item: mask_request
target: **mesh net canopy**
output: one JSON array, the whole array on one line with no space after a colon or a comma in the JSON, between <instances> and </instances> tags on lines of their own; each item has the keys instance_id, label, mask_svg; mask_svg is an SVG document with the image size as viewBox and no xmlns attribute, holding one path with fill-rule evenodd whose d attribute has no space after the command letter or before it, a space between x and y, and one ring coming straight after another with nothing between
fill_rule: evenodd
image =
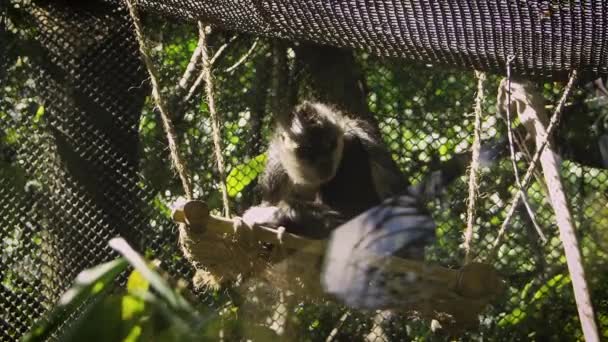
<instances>
[{"instance_id":1,"label":"mesh net canopy","mask_svg":"<svg viewBox=\"0 0 608 342\"><path fill-rule=\"evenodd\" d=\"M372 115L393 158L412 184L456 155L468 153L472 142L473 112L476 84L473 68L503 75L508 56L514 56L513 73L530 77L561 78L574 68L595 77L608 73L608 8L604 1L339 1L251 0L217 1L190 0L142 1L137 1L163 82L162 92L170 101L182 154L187 157L195 194L218 213L222 206L221 182L227 183L231 212L239 214L260 200L254 189L277 108L309 98L335 102L350 111ZM136 250L155 260L174 278L192 279L196 271L178 247L178 229L167 208L182 192L179 180L170 168L168 148L158 114L151 99L147 73L140 56L131 19L122 1L56 1L0 0L0 342L18 339L52 308L80 271L118 256L106 243L114 236L124 236ZM524 209L519 210L493 264L508 285L504 295L483 311L478 325L461 333L470 338L526 340L582 339L577 310L554 218L542 181L536 180L527 195L548 242L542 244ZM608 165L599 143L608 135L608 102L591 85L582 84L568 103L554 140L563 160L562 179L576 223L599 329L608 335L608 256ZM224 333L235 339L248 339L248 326L263 325L296 340L414 340L431 334L428 322L391 313L378 314L347 309L334 303L289 299L263 281L250 286L239 305L241 326L227 323ZM226 180L221 178L214 155L211 118L201 85L186 89L177 87L197 43L196 19L215 25L208 45L218 57L213 66L216 82L217 104L222 120L221 142L227 166ZM512 164L504 159L482 174L473 249L479 258L487 258L514 188ZM462 232L466 218L466 183L461 177L428 206L437 224L438 242L429 249L429 259L446 267L462 266ZM495 111L498 76L488 77L482 138L505 137L506 127ZM564 86L546 82L542 91L550 104L556 102ZM200 302L219 307L225 299L191 287Z\"/></svg>"},{"instance_id":2,"label":"mesh net canopy","mask_svg":"<svg viewBox=\"0 0 608 342\"><path fill-rule=\"evenodd\" d=\"M521 74L549 76L562 74L574 68L594 72L608 73L608 32L607 28L608 10L603 1L423 1L332 1L328 0L292 1L288 0L202 1L140 1L140 7L164 14L192 20L204 20L230 29L299 41L306 41L367 51L380 56L400 57L432 64L442 64L503 73L507 56L516 56L514 69Z\"/></svg>"}]
</instances>

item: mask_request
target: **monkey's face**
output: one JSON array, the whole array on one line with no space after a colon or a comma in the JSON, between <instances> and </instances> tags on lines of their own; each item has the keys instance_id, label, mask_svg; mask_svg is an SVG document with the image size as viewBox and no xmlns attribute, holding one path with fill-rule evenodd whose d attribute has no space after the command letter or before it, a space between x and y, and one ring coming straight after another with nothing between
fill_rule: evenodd
<instances>
[{"instance_id":1,"label":"monkey's face","mask_svg":"<svg viewBox=\"0 0 608 342\"><path fill-rule=\"evenodd\" d=\"M281 133L282 147L282 153L281 160L285 169L290 177L295 183L303 185L317 186L331 180L335 175L341 161L343 149L343 133L340 128L332 124L308 127L299 132Z\"/></svg>"}]
</instances>

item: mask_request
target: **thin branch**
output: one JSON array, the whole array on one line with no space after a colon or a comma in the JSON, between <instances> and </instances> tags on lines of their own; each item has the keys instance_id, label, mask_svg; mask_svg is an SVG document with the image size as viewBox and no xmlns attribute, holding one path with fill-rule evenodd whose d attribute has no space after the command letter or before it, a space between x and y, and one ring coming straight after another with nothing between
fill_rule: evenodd
<instances>
[{"instance_id":1,"label":"thin branch","mask_svg":"<svg viewBox=\"0 0 608 342\"><path fill-rule=\"evenodd\" d=\"M219 47L214 55L211 59L210 63L213 67L217 61L223 54L226 49L235 42L239 35L233 35L229 40L228 42Z\"/></svg>"},{"instance_id":2,"label":"thin branch","mask_svg":"<svg viewBox=\"0 0 608 342\"><path fill-rule=\"evenodd\" d=\"M193 84L190 88L187 95L185 96L184 101L184 102L188 102L192 97L199 89L203 81L204 77L204 73L202 72L201 72Z\"/></svg>"},{"instance_id":3,"label":"thin branch","mask_svg":"<svg viewBox=\"0 0 608 342\"><path fill-rule=\"evenodd\" d=\"M257 38L256 38L253 43L249 50L233 65L226 69L226 72L230 73L240 66L240 65L244 63L247 58L252 54L256 47L258 43L259 39Z\"/></svg>"},{"instance_id":4,"label":"thin branch","mask_svg":"<svg viewBox=\"0 0 608 342\"><path fill-rule=\"evenodd\" d=\"M565 88L558 104L552 116L549 124L546 130L545 136L541 137L542 143L538 146L534 156L526 172L522 181L522 191L517 191L510 204L510 208L504 221L493 244L493 249L496 253L497 248L502 241L505 232L513 216L521 198L523 191L526 191L538 163L541 155L545 148L550 137L557 126L563 110L564 105L571 92L578 75L575 69L573 70L570 76L568 83Z\"/></svg>"},{"instance_id":5,"label":"thin branch","mask_svg":"<svg viewBox=\"0 0 608 342\"><path fill-rule=\"evenodd\" d=\"M560 166L561 162L553 150L551 142L544 144L546 148L540 157L540 161L549 192L549 199L554 211L561 241L563 245L567 264L573 288L579 316L584 336L586 341L599 341L599 336L586 280L582 258L576 235L574 220L569 208L560 173ZM538 98L543 99L541 94L522 94L533 98L526 105L523 110L519 111L520 120L530 134L535 137L537 146L543 144L542 139L551 140L545 130L548 119L544 110L534 99ZM525 90L522 86L520 91Z\"/></svg>"},{"instance_id":6,"label":"thin branch","mask_svg":"<svg viewBox=\"0 0 608 342\"><path fill-rule=\"evenodd\" d=\"M524 155L528 164L533 160L533 155L527 145L524 137L518 131L514 131L515 142L519 149ZM535 170L534 175L535 180L541 187L545 194L549 193L548 192L546 185L539 170Z\"/></svg>"},{"instance_id":7,"label":"thin branch","mask_svg":"<svg viewBox=\"0 0 608 342\"><path fill-rule=\"evenodd\" d=\"M506 108L508 137L510 154L515 180L525 207L532 223L536 231L539 235L544 244L547 240L538 224L534 213L529 204L526 192L525 192L520 179L518 167L517 166L514 148L512 127L511 110L511 63L514 58L511 55L507 62L507 104Z\"/></svg>"},{"instance_id":8,"label":"thin branch","mask_svg":"<svg viewBox=\"0 0 608 342\"><path fill-rule=\"evenodd\" d=\"M192 199L193 193L190 181L187 175L187 168L186 161L180 157L176 131L173 123L165 101L161 95L158 73L153 63L149 53L150 49L146 42L143 32L143 26L139 18L137 10L131 0L126 0L130 15L133 21L140 51L144 62L149 73L152 86L152 96L159 111L163 122L163 126L167 137L173 167L177 172L181 181L185 194L188 199Z\"/></svg>"},{"instance_id":9,"label":"thin branch","mask_svg":"<svg viewBox=\"0 0 608 342\"><path fill-rule=\"evenodd\" d=\"M203 69L201 75L203 75L205 85L205 89L212 127L214 147L217 165L220 178L220 186L222 195L224 210L224 215L229 218L230 215L230 210L227 189L225 181L226 179L225 162L222 154L221 137L219 118L215 104L215 86L212 71L211 59L209 55L207 43L207 33L206 28L201 21L198 22L199 34L201 40Z\"/></svg>"},{"instance_id":10,"label":"thin branch","mask_svg":"<svg viewBox=\"0 0 608 342\"><path fill-rule=\"evenodd\" d=\"M184 99L184 102L188 102L192 97L196 93L197 93L205 77L203 71L201 71L194 83L193 83ZM211 59L209 63L212 67L216 63L218 59L222 56L224 52L239 36L234 34L228 42L219 47L214 55ZM200 38L199 43L200 45Z\"/></svg>"},{"instance_id":11,"label":"thin branch","mask_svg":"<svg viewBox=\"0 0 608 342\"><path fill-rule=\"evenodd\" d=\"M467 227L465 231L463 247L465 250L465 265L471 262L471 249L470 247L474 229L475 213L475 209L478 192L478 178L480 165L479 161L481 134L481 125L482 107L484 99L484 83L486 79L486 74L482 72L476 71L475 74L478 80L477 93L475 104L474 142L472 148L472 157L469 175L469 191L467 215Z\"/></svg>"},{"instance_id":12,"label":"thin branch","mask_svg":"<svg viewBox=\"0 0 608 342\"><path fill-rule=\"evenodd\" d=\"M350 315L350 311L346 311L340 318L335 326L327 337L325 341L328 342L332 342L335 340L338 333L340 329L343 325Z\"/></svg>"},{"instance_id":13,"label":"thin branch","mask_svg":"<svg viewBox=\"0 0 608 342\"><path fill-rule=\"evenodd\" d=\"M185 90L189 88L189 85L192 78L198 62L200 62L202 50L200 37L196 48L191 56L190 60L183 75L178 83L179 87Z\"/></svg>"}]
</instances>

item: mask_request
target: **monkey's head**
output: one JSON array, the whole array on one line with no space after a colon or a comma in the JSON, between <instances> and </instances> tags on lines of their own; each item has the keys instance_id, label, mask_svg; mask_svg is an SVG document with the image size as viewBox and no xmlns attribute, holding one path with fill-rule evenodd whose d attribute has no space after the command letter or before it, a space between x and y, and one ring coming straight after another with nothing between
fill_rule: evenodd
<instances>
[{"instance_id":1,"label":"monkey's head","mask_svg":"<svg viewBox=\"0 0 608 342\"><path fill-rule=\"evenodd\" d=\"M341 114L321 103L305 102L297 106L294 110L280 125L280 157L282 164L289 176L295 183L303 185L317 186L331 180L335 175L342 158L344 132L341 120Z\"/></svg>"}]
</instances>

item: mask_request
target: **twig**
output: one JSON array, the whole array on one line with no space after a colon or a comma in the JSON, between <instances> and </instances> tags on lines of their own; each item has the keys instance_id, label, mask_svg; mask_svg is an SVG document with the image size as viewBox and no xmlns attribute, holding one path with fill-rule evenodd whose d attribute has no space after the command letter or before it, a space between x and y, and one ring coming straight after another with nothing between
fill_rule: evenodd
<instances>
[{"instance_id":1,"label":"twig","mask_svg":"<svg viewBox=\"0 0 608 342\"><path fill-rule=\"evenodd\" d=\"M256 38L253 43L249 50L233 65L226 69L226 72L230 73L231 72L237 68L242 64L243 64L246 59L252 54L256 47L258 43L259 39L257 38Z\"/></svg>"},{"instance_id":2,"label":"twig","mask_svg":"<svg viewBox=\"0 0 608 342\"><path fill-rule=\"evenodd\" d=\"M203 81L204 77L203 72L201 72L191 87L184 99L184 102L188 102L192 97L198 90Z\"/></svg>"},{"instance_id":3,"label":"twig","mask_svg":"<svg viewBox=\"0 0 608 342\"><path fill-rule=\"evenodd\" d=\"M165 102L160 92L160 86L158 72L153 63L149 53L150 49L146 42L143 32L143 27L138 15L137 10L131 0L126 0L130 15L133 21L140 51L144 62L149 73L152 86L152 96L159 111L163 122L163 126L167 137L172 163L180 178L186 197L191 200L193 194L191 184L186 172L187 168L186 161L181 158L177 142L177 135Z\"/></svg>"},{"instance_id":4,"label":"twig","mask_svg":"<svg viewBox=\"0 0 608 342\"><path fill-rule=\"evenodd\" d=\"M509 145L510 155L514 174L517 186L521 195L522 200L530 218L530 220L544 244L547 240L544 234L538 224L534 213L529 204L528 199L521 182L517 165L514 148L512 127L511 110L511 63L515 57L510 55L507 61L507 104L506 108L507 122L507 126Z\"/></svg>"},{"instance_id":5,"label":"twig","mask_svg":"<svg viewBox=\"0 0 608 342\"><path fill-rule=\"evenodd\" d=\"M563 243L567 264L571 279L577 305L578 312L582 328L586 341L599 341L599 337L585 275L581 254L576 235L574 220L568 206L567 198L565 194L559 170L560 162L549 143L546 150L541 156L540 160L549 191L549 197L551 201L559 230L560 239ZM534 125L538 127L537 132L544 128L538 116L536 116Z\"/></svg>"},{"instance_id":6,"label":"twig","mask_svg":"<svg viewBox=\"0 0 608 342\"><path fill-rule=\"evenodd\" d=\"M185 90L188 89L189 84L192 77L196 68L198 62L200 61L201 57L202 50L200 37L196 48L191 56L190 60L183 75L178 83L178 86Z\"/></svg>"},{"instance_id":7,"label":"twig","mask_svg":"<svg viewBox=\"0 0 608 342\"><path fill-rule=\"evenodd\" d=\"M472 148L472 157L469 175L469 191L467 215L467 227L465 231L463 247L465 250L465 265L471 262L471 251L470 246L473 235L475 216L475 209L478 192L478 177L480 165L479 160L480 151L482 106L484 99L484 83L486 79L486 74L482 72L476 71L475 74L478 80L477 93L475 104L474 142Z\"/></svg>"},{"instance_id":8,"label":"twig","mask_svg":"<svg viewBox=\"0 0 608 342\"><path fill-rule=\"evenodd\" d=\"M238 37L240 36L235 34L230 38L228 42L225 43L219 47L214 55L211 59L210 63L212 66L216 63L218 59L222 57L225 50L236 41Z\"/></svg>"},{"instance_id":9,"label":"twig","mask_svg":"<svg viewBox=\"0 0 608 342\"><path fill-rule=\"evenodd\" d=\"M570 77L569 81L555 110L546 131L547 136L543 137L543 142L537 149L524 176L521 189L524 190L527 188L532 177L541 155L545 148L549 138L559 121L563 108L566 99L569 95L572 87L576 79L577 74L574 70ZM522 194L522 191L517 191L514 196L510 204L510 208L504 221L493 244L495 250L502 241L503 236L513 216Z\"/></svg>"},{"instance_id":10,"label":"twig","mask_svg":"<svg viewBox=\"0 0 608 342\"><path fill-rule=\"evenodd\" d=\"M223 54L226 49L238 38L238 35L233 35L228 42L219 47L211 59L210 64L212 67ZM184 101L185 102L189 101L192 97L198 90L204 79L204 72L201 71L197 78L193 84L190 88L187 95L185 96ZM200 37L199 39L199 46L200 44Z\"/></svg>"},{"instance_id":11,"label":"twig","mask_svg":"<svg viewBox=\"0 0 608 342\"><path fill-rule=\"evenodd\" d=\"M350 311L346 311L340 318L336 325L327 337L325 341L328 342L333 342L335 339L337 335L339 330L343 325L346 320L350 315Z\"/></svg>"},{"instance_id":12,"label":"twig","mask_svg":"<svg viewBox=\"0 0 608 342\"><path fill-rule=\"evenodd\" d=\"M546 136L541 137L542 143L538 146L534 156L531 161L522 181L522 191L517 191L510 204L510 208L504 221L493 244L493 250L496 252L498 246L502 241L505 232L512 218L521 198L522 192L526 190L533 175L536 167L539 161L540 157L546 146L549 138L552 134L561 116L565 102L572 90L572 88L577 78L577 73L574 69L570 76L569 81L565 88L558 104L551 118L551 120L546 130Z\"/></svg>"},{"instance_id":13,"label":"twig","mask_svg":"<svg viewBox=\"0 0 608 342\"><path fill-rule=\"evenodd\" d=\"M212 67L207 45L207 36L206 27L199 20L198 25L200 39L202 43L201 45L203 66L202 73L205 83L205 89L212 127L214 147L220 180L220 187L221 189L225 216L230 217L230 211L227 189L225 181L226 178L225 165L224 159L222 154L221 137L219 118L216 110L215 101L215 86L211 69Z\"/></svg>"},{"instance_id":14,"label":"twig","mask_svg":"<svg viewBox=\"0 0 608 342\"><path fill-rule=\"evenodd\" d=\"M568 268L575 296L580 321L586 341L599 341L599 336L595 322L593 309L586 280L579 247L575 231L574 220L570 211L560 175L560 161L552 149L551 142L547 142L545 151L541 154L540 161L549 192L549 196L555 215L560 237L563 244ZM536 105L536 101L532 101L531 105L527 104L519 114L522 122L530 134L536 137L536 145L540 145L542 139L550 140L545 130L548 119L542 107ZM533 95L537 97L542 97L542 95Z\"/></svg>"}]
</instances>

